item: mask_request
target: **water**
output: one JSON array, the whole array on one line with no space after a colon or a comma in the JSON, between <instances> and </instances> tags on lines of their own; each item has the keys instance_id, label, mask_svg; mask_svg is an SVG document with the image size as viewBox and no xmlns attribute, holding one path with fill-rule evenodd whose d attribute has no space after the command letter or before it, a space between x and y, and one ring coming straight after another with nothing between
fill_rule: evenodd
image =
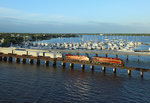
<instances>
[{"instance_id":1,"label":"water","mask_svg":"<svg viewBox=\"0 0 150 103\"><path fill-rule=\"evenodd\" d=\"M3 103L81 103L89 103L87 102L96 103L138 103L136 102L143 103L148 103L150 100L150 88L149 84L150 80L150 73L144 73L144 78L140 78L139 71L132 71L131 77L128 77L127 70L117 70L117 74L113 74L112 69L108 68L104 74L100 69L100 67L95 67L95 71L91 73L89 66L86 66L86 71L81 71L79 65L75 65L74 69L69 69L69 63L64 70L58 62L57 67L52 67L51 63L49 67L45 67L42 63L41 66L26 64L8 63L4 62L0 62L0 102Z\"/></svg>"},{"instance_id":2,"label":"water","mask_svg":"<svg viewBox=\"0 0 150 103\"><path fill-rule=\"evenodd\" d=\"M0 62L0 103L149 103L150 101L150 73L144 73L144 78L140 78L140 71L132 71L130 76L127 75L127 70L117 69L117 73L113 75L112 68L106 68L106 73L102 73L101 67L96 66L94 72L91 71L89 66L85 66L85 71L82 71L79 64L75 64L74 69L70 69L68 62L66 68L62 68L60 63L57 63L57 67L52 67L52 63L50 63L50 66L46 67L42 61L41 66L26 64L21 64L5 62ZM126 56L119 56L124 62L126 66L142 67L146 68L150 68L150 57L140 57L139 62L137 56L129 56L129 60L126 62ZM142 37L145 39L141 39L138 36L137 41L143 41L149 43L150 37ZM93 36L83 36L85 40L86 38L96 38ZM80 37L70 41L78 41L82 38ZM129 38L128 36L129 40L133 40L133 37ZM109 55L109 57L116 57L113 55ZM69 38L65 38L65 40L69 40ZM59 39L51 39L54 41ZM98 56L104 56L103 54ZM124 36L120 38L125 38ZM90 54L93 55L95 54Z\"/></svg>"}]
</instances>

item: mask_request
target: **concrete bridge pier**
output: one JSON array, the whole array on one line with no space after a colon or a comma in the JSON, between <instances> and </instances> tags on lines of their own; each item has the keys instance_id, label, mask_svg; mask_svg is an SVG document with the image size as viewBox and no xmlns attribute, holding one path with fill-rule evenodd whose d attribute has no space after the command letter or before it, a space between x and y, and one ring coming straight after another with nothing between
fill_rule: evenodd
<instances>
[{"instance_id":1,"label":"concrete bridge pier","mask_svg":"<svg viewBox=\"0 0 150 103\"><path fill-rule=\"evenodd\" d=\"M49 61L45 61L46 66L49 66Z\"/></svg>"},{"instance_id":2,"label":"concrete bridge pier","mask_svg":"<svg viewBox=\"0 0 150 103\"><path fill-rule=\"evenodd\" d=\"M89 56L89 54L87 53L84 54L87 56Z\"/></svg>"},{"instance_id":3,"label":"concrete bridge pier","mask_svg":"<svg viewBox=\"0 0 150 103\"><path fill-rule=\"evenodd\" d=\"M70 63L70 67L73 68L74 66L74 64L72 63Z\"/></svg>"},{"instance_id":4,"label":"concrete bridge pier","mask_svg":"<svg viewBox=\"0 0 150 103\"><path fill-rule=\"evenodd\" d=\"M126 61L128 61L128 54L126 57Z\"/></svg>"},{"instance_id":5,"label":"concrete bridge pier","mask_svg":"<svg viewBox=\"0 0 150 103\"><path fill-rule=\"evenodd\" d=\"M92 64L90 67L92 71L94 70L94 66Z\"/></svg>"},{"instance_id":6,"label":"concrete bridge pier","mask_svg":"<svg viewBox=\"0 0 150 103\"><path fill-rule=\"evenodd\" d=\"M102 67L102 71L105 72L106 67Z\"/></svg>"},{"instance_id":7,"label":"concrete bridge pier","mask_svg":"<svg viewBox=\"0 0 150 103\"><path fill-rule=\"evenodd\" d=\"M85 65L81 64L81 69L85 70L83 69L85 69Z\"/></svg>"},{"instance_id":8,"label":"concrete bridge pier","mask_svg":"<svg viewBox=\"0 0 150 103\"><path fill-rule=\"evenodd\" d=\"M143 71L140 71L140 74L142 78L143 76Z\"/></svg>"},{"instance_id":9,"label":"concrete bridge pier","mask_svg":"<svg viewBox=\"0 0 150 103\"><path fill-rule=\"evenodd\" d=\"M131 75L131 70L128 70L128 75Z\"/></svg>"},{"instance_id":10,"label":"concrete bridge pier","mask_svg":"<svg viewBox=\"0 0 150 103\"><path fill-rule=\"evenodd\" d=\"M54 66L56 66L56 61L53 61L52 64Z\"/></svg>"},{"instance_id":11,"label":"concrete bridge pier","mask_svg":"<svg viewBox=\"0 0 150 103\"><path fill-rule=\"evenodd\" d=\"M29 63L32 64L34 63L34 60L33 59L29 59Z\"/></svg>"},{"instance_id":12,"label":"concrete bridge pier","mask_svg":"<svg viewBox=\"0 0 150 103\"><path fill-rule=\"evenodd\" d=\"M13 57L9 57L9 60L7 61L12 62L13 61Z\"/></svg>"},{"instance_id":13,"label":"concrete bridge pier","mask_svg":"<svg viewBox=\"0 0 150 103\"><path fill-rule=\"evenodd\" d=\"M0 56L0 60L1 62L3 58L1 57L3 56Z\"/></svg>"},{"instance_id":14,"label":"concrete bridge pier","mask_svg":"<svg viewBox=\"0 0 150 103\"><path fill-rule=\"evenodd\" d=\"M64 68L66 65L66 63L62 62L61 64Z\"/></svg>"},{"instance_id":15,"label":"concrete bridge pier","mask_svg":"<svg viewBox=\"0 0 150 103\"><path fill-rule=\"evenodd\" d=\"M37 65L40 65L40 61L41 60L37 59Z\"/></svg>"},{"instance_id":16,"label":"concrete bridge pier","mask_svg":"<svg viewBox=\"0 0 150 103\"><path fill-rule=\"evenodd\" d=\"M3 60L6 61L7 61L7 57L3 57Z\"/></svg>"},{"instance_id":17,"label":"concrete bridge pier","mask_svg":"<svg viewBox=\"0 0 150 103\"><path fill-rule=\"evenodd\" d=\"M22 61L24 63L26 63L26 59L24 57Z\"/></svg>"},{"instance_id":18,"label":"concrete bridge pier","mask_svg":"<svg viewBox=\"0 0 150 103\"><path fill-rule=\"evenodd\" d=\"M16 58L16 62L19 63L20 63L20 58Z\"/></svg>"},{"instance_id":19,"label":"concrete bridge pier","mask_svg":"<svg viewBox=\"0 0 150 103\"><path fill-rule=\"evenodd\" d=\"M113 68L113 73L116 73L116 68Z\"/></svg>"}]
</instances>

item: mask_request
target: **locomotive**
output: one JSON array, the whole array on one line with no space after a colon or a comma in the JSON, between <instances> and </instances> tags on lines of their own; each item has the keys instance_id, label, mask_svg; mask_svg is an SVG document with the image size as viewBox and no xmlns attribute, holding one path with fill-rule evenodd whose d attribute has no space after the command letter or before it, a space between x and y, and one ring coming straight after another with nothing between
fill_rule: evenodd
<instances>
[{"instance_id":1,"label":"locomotive","mask_svg":"<svg viewBox=\"0 0 150 103\"><path fill-rule=\"evenodd\" d=\"M99 57L95 56L91 58L87 56L77 55L72 55L66 54L64 58L64 60L76 62L76 61L79 62L87 63L100 64L98 65L103 64L118 66L123 66L124 65L122 60L118 58L114 58L104 57Z\"/></svg>"}]
</instances>

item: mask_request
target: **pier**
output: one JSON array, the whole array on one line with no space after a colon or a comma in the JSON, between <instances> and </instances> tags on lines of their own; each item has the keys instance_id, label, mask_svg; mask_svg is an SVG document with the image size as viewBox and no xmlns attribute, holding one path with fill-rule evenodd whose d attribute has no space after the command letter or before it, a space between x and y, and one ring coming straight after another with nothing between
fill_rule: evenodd
<instances>
[{"instance_id":1,"label":"pier","mask_svg":"<svg viewBox=\"0 0 150 103\"><path fill-rule=\"evenodd\" d=\"M61 62L62 66L65 67L66 65L66 63L70 63L70 68L73 68L74 66L74 64L81 64L81 69L85 70L83 69L85 69L85 65L90 65L91 70L94 70L94 66L101 66L102 68L102 70L104 73L107 67L112 68L113 73L116 73L116 70L119 69L126 69L129 76L130 74L131 76L131 71L136 70L136 71L140 71L140 76L143 77L143 73L146 72L150 72L150 69L142 68L131 67L125 66L117 66L109 65L99 64L89 63L91 62L87 63L83 62L75 61L64 60L63 58L53 58L41 56L24 55L17 55L12 53L6 54L0 53L0 61L7 61L11 62L15 59L16 62L19 63L28 63L26 62L28 58L30 64L33 64L35 61L37 65L41 65L40 64L41 61L45 61L45 65L47 65L48 66L50 61L51 63L52 61L53 66L56 66L57 64L57 62ZM68 51L70 54L71 52L70 50L70 52ZM89 52L92 53L94 52ZM96 54L98 54L97 52Z\"/></svg>"}]
</instances>

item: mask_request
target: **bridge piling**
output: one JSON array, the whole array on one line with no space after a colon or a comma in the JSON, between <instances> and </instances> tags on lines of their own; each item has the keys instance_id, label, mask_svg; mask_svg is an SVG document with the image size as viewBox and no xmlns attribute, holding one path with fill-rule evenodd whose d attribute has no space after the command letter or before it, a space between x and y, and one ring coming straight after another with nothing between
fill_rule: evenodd
<instances>
[{"instance_id":1,"label":"bridge piling","mask_svg":"<svg viewBox=\"0 0 150 103\"><path fill-rule=\"evenodd\" d=\"M64 68L66 65L66 63L62 62L61 64Z\"/></svg>"},{"instance_id":2,"label":"bridge piling","mask_svg":"<svg viewBox=\"0 0 150 103\"><path fill-rule=\"evenodd\" d=\"M116 73L116 68L113 68L113 73Z\"/></svg>"},{"instance_id":3,"label":"bridge piling","mask_svg":"<svg viewBox=\"0 0 150 103\"><path fill-rule=\"evenodd\" d=\"M0 60L1 62L3 58L1 57L3 56L0 56Z\"/></svg>"},{"instance_id":4,"label":"bridge piling","mask_svg":"<svg viewBox=\"0 0 150 103\"><path fill-rule=\"evenodd\" d=\"M45 61L45 65L48 66L49 66L49 61Z\"/></svg>"},{"instance_id":5,"label":"bridge piling","mask_svg":"<svg viewBox=\"0 0 150 103\"><path fill-rule=\"evenodd\" d=\"M6 56L2 58L4 59L2 60L7 61L7 57Z\"/></svg>"},{"instance_id":6,"label":"bridge piling","mask_svg":"<svg viewBox=\"0 0 150 103\"><path fill-rule=\"evenodd\" d=\"M140 74L142 78L143 76L143 71L141 69Z\"/></svg>"},{"instance_id":7,"label":"bridge piling","mask_svg":"<svg viewBox=\"0 0 150 103\"><path fill-rule=\"evenodd\" d=\"M8 61L11 62L13 61L13 58L11 57L10 56Z\"/></svg>"},{"instance_id":8,"label":"bridge piling","mask_svg":"<svg viewBox=\"0 0 150 103\"><path fill-rule=\"evenodd\" d=\"M106 67L102 67L102 71L105 72Z\"/></svg>"},{"instance_id":9,"label":"bridge piling","mask_svg":"<svg viewBox=\"0 0 150 103\"><path fill-rule=\"evenodd\" d=\"M85 65L81 64L81 69L85 69Z\"/></svg>"},{"instance_id":10,"label":"bridge piling","mask_svg":"<svg viewBox=\"0 0 150 103\"><path fill-rule=\"evenodd\" d=\"M128 75L131 75L131 70L128 69Z\"/></svg>"},{"instance_id":11,"label":"bridge piling","mask_svg":"<svg viewBox=\"0 0 150 103\"><path fill-rule=\"evenodd\" d=\"M20 58L16 58L16 62L19 63L20 63Z\"/></svg>"},{"instance_id":12,"label":"bridge piling","mask_svg":"<svg viewBox=\"0 0 150 103\"><path fill-rule=\"evenodd\" d=\"M34 63L34 60L33 59L29 59L29 63L32 64Z\"/></svg>"},{"instance_id":13,"label":"bridge piling","mask_svg":"<svg viewBox=\"0 0 150 103\"><path fill-rule=\"evenodd\" d=\"M73 68L74 66L74 64L72 63L70 63L70 67Z\"/></svg>"}]
</instances>

